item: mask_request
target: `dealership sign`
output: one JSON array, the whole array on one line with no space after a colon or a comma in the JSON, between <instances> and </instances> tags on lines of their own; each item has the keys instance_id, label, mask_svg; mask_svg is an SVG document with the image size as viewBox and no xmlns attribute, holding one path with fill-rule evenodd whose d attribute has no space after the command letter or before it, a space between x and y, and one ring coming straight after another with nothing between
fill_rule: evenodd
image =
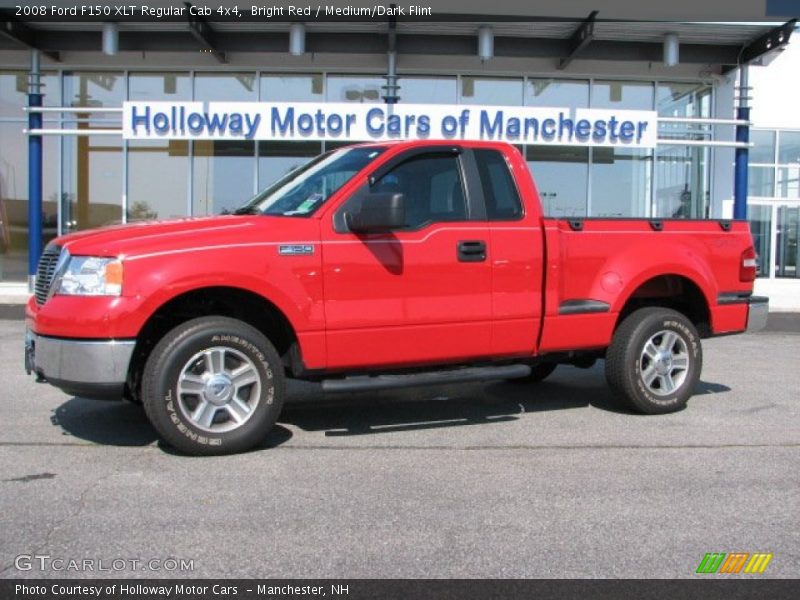
<instances>
[{"instance_id":1,"label":"dealership sign","mask_svg":"<svg viewBox=\"0 0 800 600\"><path fill-rule=\"evenodd\" d=\"M123 135L125 139L268 140L294 141L477 140L543 145L655 147L657 139L657 113L650 111L534 107L421 104L281 103L203 102L139 102L123 103Z\"/></svg>"}]
</instances>

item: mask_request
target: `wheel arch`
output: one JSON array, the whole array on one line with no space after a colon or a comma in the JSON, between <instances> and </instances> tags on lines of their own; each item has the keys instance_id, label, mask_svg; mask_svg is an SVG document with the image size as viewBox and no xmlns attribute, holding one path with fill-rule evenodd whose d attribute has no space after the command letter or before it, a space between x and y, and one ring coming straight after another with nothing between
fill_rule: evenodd
<instances>
[{"instance_id":1,"label":"wheel arch","mask_svg":"<svg viewBox=\"0 0 800 600\"><path fill-rule=\"evenodd\" d=\"M139 331L128 371L127 392L136 395L140 384L141 373L148 356L160 339L176 326L197 317L217 315L231 317L249 324L265 335L276 348L287 369L298 367L301 360L297 334L286 314L275 304L263 296L247 289L230 286L208 286L185 291L161 303L148 317Z\"/></svg>"},{"instance_id":2,"label":"wheel arch","mask_svg":"<svg viewBox=\"0 0 800 600\"><path fill-rule=\"evenodd\" d=\"M619 309L615 330L625 318L637 309L650 306L671 308L685 315L694 325L702 337L711 335L711 313L709 299L702 286L694 279L684 274L674 273L662 273L648 278L638 283L624 298Z\"/></svg>"}]
</instances>

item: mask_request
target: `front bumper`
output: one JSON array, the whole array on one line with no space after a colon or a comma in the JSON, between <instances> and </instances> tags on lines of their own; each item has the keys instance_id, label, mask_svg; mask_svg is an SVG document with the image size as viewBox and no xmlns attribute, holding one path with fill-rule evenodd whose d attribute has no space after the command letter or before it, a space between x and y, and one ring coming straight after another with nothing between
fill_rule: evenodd
<instances>
[{"instance_id":1,"label":"front bumper","mask_svg":"<svg viewBox=\"0 0 800 600\"><path fill-rule=\"evenodd\" d=\"M26 334L25 351L25 366L28 373L34 372L65 392L77 396L100 399L121 399L132 354L135 346L135 340L94 340L57 338L38 335L29 330Z\"/></svg>"},{"instance_id":2,"label":"front bumper","mask_svg":"<svg viewBox=\"0 0 800 600\"><path fill-rule=\"evenodd\" d=\"M769 308L769 298L761 296L751 296L748 300L749 308L748 306L747 332L755 332L763 330L767 323Z\"/></svg>"}]
</instances>

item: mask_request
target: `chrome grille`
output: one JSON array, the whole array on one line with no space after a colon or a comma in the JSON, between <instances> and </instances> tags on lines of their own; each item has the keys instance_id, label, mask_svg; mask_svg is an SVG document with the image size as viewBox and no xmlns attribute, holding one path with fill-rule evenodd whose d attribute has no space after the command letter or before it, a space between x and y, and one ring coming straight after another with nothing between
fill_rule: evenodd
<instances>
[{"instance_id":1,"label":"chrome grille","mask_svg":"<svg viewBox=\"0 0 800 600\"><path fill-rule=\"evenodd\" d=\"M35 288L35 297L38 305L42 305L47 299L53 280L61 251L60 246L47 246L44 251L40 259L37 270Z\"/></svg>"}]
</instances>

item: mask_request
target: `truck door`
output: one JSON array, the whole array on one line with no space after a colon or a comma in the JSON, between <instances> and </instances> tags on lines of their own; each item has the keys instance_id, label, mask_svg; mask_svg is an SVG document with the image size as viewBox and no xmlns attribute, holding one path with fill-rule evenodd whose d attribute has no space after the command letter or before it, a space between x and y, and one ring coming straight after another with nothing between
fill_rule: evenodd
<instances>
[{"instance_id":1,"label":"truck door","mask_svg":"<svg viewBox=\"0 0 800 600\"><path fill-rule=\"evenodd\" d=\"M425 149L413 149L391 160L390 164L379 168L336 212L333 219L322 225L327 351L329 368L414 364L445 360L456 360L489 355L491 338L491 271L488 246L488 227L481 215L475 215L470 202L470 191L475 185L475 178L466 173L461 149L444 146L432 146ZM402 194L406 211L405 227L385 233L356 234L349 231L344 214L376 192Z\"/></svg>"},{"instance_id":2,"label":"truck door","mask_svg":"<svg viewBox=\"0 0 800 600\"><path fill-rule=\"evenodd\" d=\"M537 195L524 161L510 152L506 154L495 148L475 148L473 152L488 220L492 275L492 317L493 321L492 354L496 356L509 355L531 355L535 350L541 323L544 256L543 239L539 219ZM521 197L529 198L526 212Z\"/></svg>"}]
</instances>

